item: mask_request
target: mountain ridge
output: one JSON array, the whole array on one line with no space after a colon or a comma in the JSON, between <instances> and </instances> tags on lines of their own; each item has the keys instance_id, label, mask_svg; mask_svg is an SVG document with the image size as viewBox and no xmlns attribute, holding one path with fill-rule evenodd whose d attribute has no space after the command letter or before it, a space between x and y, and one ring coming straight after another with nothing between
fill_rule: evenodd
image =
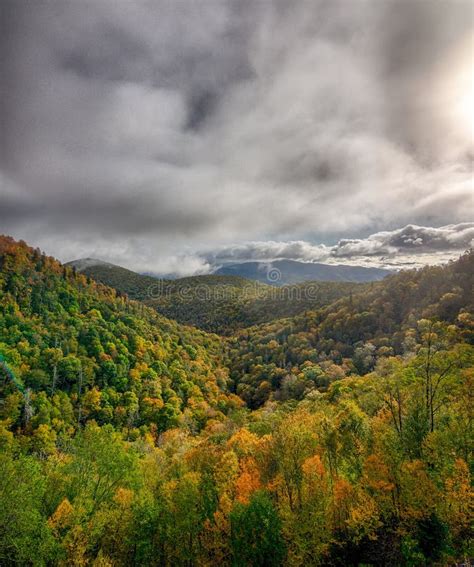
<instances>
[{"instance_id":1,"label":"mountain ridge","mask_svg":"<svg viewBox=\"0 0 474 567\"><path fill-rule=\"evenodd\" d=\"M98 266L112 266L117 267L113 264L99 259L90 257L86 257L70 261L64 263L65 266L69 266L74 268L79 271L82 271L88 268Z\"/></svg>"},{"instance_id":2,"label":"mountain ridge","mask_svg":"<svg viewBox=\"0 0 474 567\"><path fill-rule=\"evenodd\" d=\"M151 271L139 272L95 258L82 258L64 263L81 271L96 267L111 268L118 268L147 277L169 282L183 280L191 278L204 278L210 276L234 276L271 285L288 285L302 283L309 281L327 281L361 283L379 281L391 274L396 273L392 270L381 268L342 264L329 264L313 262L305 262L297 260L281 259L270 261L250 261L231 263L226 263L217 267L210 274L199 274L188 276L178 276L172 273L162 274Z\"/></svg>"},{"instance_id":3,"label":"mountain ridge","mask_svg":"<svg viewBox=\"0 0 474 567\"><path fill-rule=\"evenodd\" d=\"M342 264L335 265L319 263L303 262L283 259L270 262L261 262L255 261L230 264L226 264L216 269L214 273L225 275L239 275L246 278L277 285L285 285L310 281L340 281L356 283L379 281L393 273L393 271L381 268L358 266L353 266Z\"/></svg>"},{"instance_id":4,"label":"mountain ridge","mask_svg":"<svg viewBox=\"0 0 474 567\"><path fill-rule=\"evenodd\" d=\"M319 281L277 286L268 282L253 280L237 275L213 274L193 276L171 280L140 274L119 266L108 265L87 265L81 270L82 274L111 287L133 299L139 300L163 315L180 323L197 327L205 331L224 335L228 335L240 329L284 317L294 316L308 309L316 309L357 291L366 284L347 282L329 282Z\"/></svg>"}]
</instances>

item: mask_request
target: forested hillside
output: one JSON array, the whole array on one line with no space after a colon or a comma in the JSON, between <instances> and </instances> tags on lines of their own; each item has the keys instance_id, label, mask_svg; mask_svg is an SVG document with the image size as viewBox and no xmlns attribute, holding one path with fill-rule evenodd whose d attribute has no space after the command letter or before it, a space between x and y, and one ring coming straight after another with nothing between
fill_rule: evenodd
<instances>
[{"instance_id":1,"label":"forested hillside","mask_svg":"<svg viewBox=\"0 0 474 567\"><path fill-rule=\"evenodd\" d=\"M232 335L240 329L278 319L295 315L327 305L362 288L364 284L314 282L278 288L236 277L214 276L201 276L194 278L186 278L178 280L179 286L174 290L162 293L155 298L147 301L146 304L166 316L182 323L195 326L204 330L226 336Z\"/></svg>"},{"instance_id":2,"label":"forested hillside","mask_svg":"<svg viewBox=\"0 0 474 567\"><path fill-rule=\"evenodd\" d=\"M85 261L78 260L66 263L66 266L70 267L97 282L102 283L115 289L121 293L127 295L130 299L143 300L149 299L150 295L158 289L158 280L151 276L143 275L116 265L96 261L96 263L89 263ZM166 289L173 285L173 280L160 280L161 289Z\"/></svg>"},{"instance_id":3,"label":"forested hillside","mask_svg":"<svg viewBox=\"0 0 474 567\"><path fill-rule=\"evenodd\" d=\"M357 284L345 282L311 282L282 287L278 287L232 275L207 275L182 278L174 280L159 279L139 274L121 267L108 264L97 264L92 266L87 266L80 271L88 277L112 287L134 299L140 300L160 313L183 324L195 326L209 332L224 335L229 335L240 329L280 318L296 315L310 309L314 309L327 305L340 298L356 292L372 284Z\"/></svg>"},{"instance_id":4,"label":"forested hillside","mask_svg":"<svg viewBox=\"0 0 474 567\"><path fill-rule=\"evenodd\" d=\"M197 428L202 427L208 417L217 417L229 408L239 404L227 391L228 373L221 363L222 345L217 338L167 320L143 305L118 296L114 290L92 281L21 243L2 237L0 244L0 352L28 393L28 412L24 406L24 396L12 382L3 377L2 390L5 402L1 411L6 411L10 427L15 428L24 425L34 438L39 427L45 442L73 429L92 418L99 423L110 423L119 428L126 425L130 435L139 435L151 427L161 431L187 420Z\"/></svg>"},{"instance_id":5,"label":"forested hillside","mask_svg":"<svg viewBox=\"0 0 474 567\"><path fill-rule=\"evenodd\" d=\"M474 554L473 532L474 367L472 295L473 253L447 266L402 273L305 314L245 329L226 339L167 320L152 310L8 237L0 237L0 565L117 566L240 566L368 565L413 566L450 565Z\"/></svg>"},{"instance_id":6,"label":"forested hillside","mask_svg":"<svg viewBox=\"0 0 474 567\"><path fill-rule=\"evenodd\" d=\"M333 381L351 374L365 374L373 370L379 359L415 352L426 327L417 325L418 320L437 320L456 325L467 341L473 339L474 294L473 290L474 256L473 252L444 267L428 267L418 270L405 271L390 277L373 287L366 287L324 308L287 319L280 320L241 331L230 343L230 353L232 376L238 392L251 407L258 407L274 394L275 399L302 398L309 390L325 388Z\"/></svg>"}]
</instances>

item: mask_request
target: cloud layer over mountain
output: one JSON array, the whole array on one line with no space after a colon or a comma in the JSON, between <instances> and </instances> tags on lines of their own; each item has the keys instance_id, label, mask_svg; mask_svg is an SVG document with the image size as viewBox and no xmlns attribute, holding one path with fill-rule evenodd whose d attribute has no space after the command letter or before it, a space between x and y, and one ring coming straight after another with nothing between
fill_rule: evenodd
<instances>
[{"instance_id":1,"label":"cloud layer over mountain","mask_svg":"<svg viewBox=\"0 0 474 567\"><path fill-rule=\"evenodd\" d=\"M374 0L351 2L344 0L208 0L199 3L186 0L37 0L2 0L0 64L2 83L0 106L0 231L31 241L63 259L93 255L154 270L191 272L206 269L207 261L199 252L220 246L216 254L251 254L268 256L273 249L292 257L349 261L358 255L375 260L409 252L428 259L432 245L438 254L447 238L464 240L464 225L474 218L472 175L472 131L465 102L472 93L472 11L470 2ZM395 228L411 224L444 228Z\"/></svg>"},{"instance_id":2,"label":"cloud layer over mountain","mask_svg":"<svg viewBox=\"0 0 474 567\"><path fill-rule=\"evenodd\" d=\"M203 255L211 266L228 263L251 261L269 262L280 259L287 259L308 262L319 262L332 264L345 263L356 265L379 266L393 268L416 267L429 263L439 263L455 258L460 254L474 246L474 223L462 223L457 225L449 225L437 228L408 225L400 229L375 233L364 239L342 239L333 246L315 245L305 241L275 242L248 242L243 244L222 248L207 255Z\"/></svg>"}]
</instances>

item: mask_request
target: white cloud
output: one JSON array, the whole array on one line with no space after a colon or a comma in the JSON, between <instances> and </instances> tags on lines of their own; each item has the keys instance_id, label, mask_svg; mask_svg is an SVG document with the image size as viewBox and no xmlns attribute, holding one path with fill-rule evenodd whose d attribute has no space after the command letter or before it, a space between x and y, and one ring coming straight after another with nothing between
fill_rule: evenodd
<instances>
[{"instance_id":1,"label":"white cloud","mask_svg":"<svg viewBox=\"0 0 474 567\"><path fill-rule=\"evenodd\" d=\"M250 242L222 248L203 255L213 265L251 261L269 262L280 259L287 259L308 262L318 262L331 264L344 263L356 265L387 267L420 266L433 263L441 263L457 257L466 250L474 247L474 223L463 223L455 225L449 225L437 228L410 225L391 231L378 232L363 239L343 239L333 246L317 245L302 241L280 242Z\"/></svg>"}]
</instances>

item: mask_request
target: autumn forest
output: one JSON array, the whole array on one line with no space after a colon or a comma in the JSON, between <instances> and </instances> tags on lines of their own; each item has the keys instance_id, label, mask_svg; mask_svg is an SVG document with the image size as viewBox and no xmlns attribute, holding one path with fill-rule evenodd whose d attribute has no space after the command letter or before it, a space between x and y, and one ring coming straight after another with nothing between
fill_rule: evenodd
<instances>
[{"instance_id":1,"label":"autumn forest","mask_svg":"<svg viewBox=\"0 0 474 567\"><path fill-rule=\"evenodd\" d=\"M233 323L229 302L207 310L205 327L214 316L230 323L219 335L198 328L202 318L182 324L165 317L154 308L90 277L8 237L0 237L0 565L119 566L151 566L450 565L474 554L472 531L474 332L472 283L474 256L470 251L447 265L400 272L376 284L345 286L286 316L267 299L250 313L264 322ZM238 280L221 283L240 287ZM242 313L236 298L236 313Z\"/></svg>"}]
</instances>

